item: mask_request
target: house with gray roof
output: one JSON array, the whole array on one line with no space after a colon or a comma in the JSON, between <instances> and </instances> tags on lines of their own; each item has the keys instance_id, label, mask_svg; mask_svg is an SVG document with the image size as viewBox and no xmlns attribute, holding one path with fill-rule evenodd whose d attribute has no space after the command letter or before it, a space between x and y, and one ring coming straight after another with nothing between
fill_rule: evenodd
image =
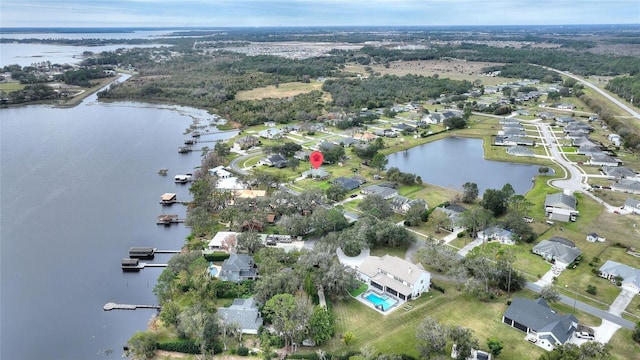
<instances>
[{"instance_id":1,"label":"house with gray roof","mask_svg":"<svg viewBox=\"0 0 640 360\"><path fill-rule=\"evenodd\" d=\"M509 128L509 127L502 130L498 131L498 135L502 135L506 137L526 137L527 135L526 131L516 128Z\"/></svg>"},{"instance_id":2,"label":"house with gray roof","mask_svg":"<svg viewBox=\"0 0 640 360\"><path fill-rule=\"evenodd\" d=\"M424 292L429 292L431 274L419 266L398 257L386 254L382 257L374 256L367 257L356 269L360 279L374 288L385 293L392 295L402 300L408 300L417 298Z\"/></svg>"},{"instance_id":3,"label":"house with gray roof","mask_svg":"<svg viewBox=\"0 0 640 360\"><path fill-rule=\"evenodd\" d=\"M410 199L406 197L397 195L389 202L394 212L402 214L405 214L411 207L415 205L417 206L421 206L422 210L426 210L427 204L425 200L421 199Z\"/></svg>"},{"instance_id":4,"label":"house with gray roof","mask_svg":"<svg viewBox=\"0 0 640 360\"><path fill-rule=\"evenodd\" d=\"M623 278L622 285L626 285L628 287L633 289L640 294L640 270L633 267L610 260L608 260L599 268L599 276L610 280L614 282L617 276Z\"/></svg>"},{"instance_id":5,"label":"house with gray roof","mask_svg":"<svg viewBox=\"0 0 640 360\"><path fill-rule=\"evenodd\" d=\"M585 145L592 146L596 146L598 145L586 136L582 136L584 137L574 138L572 141L572 145L575 146L579 147Z\"/></svg>"},{"instance_id":6,"label":"house with gray roof","mask_svg":"<svg viewBox=\"0 0 640 360\"><path fill-rule=\"evenodd\" d=\"M581 144L576 152L579 154L588 156L592 156L595 154L601 154L603 153L599 146L595 145Z\"/></svg>"},{"instance_id":7,"label":"house with gray roof","mask_svg":"<svg viewBox=\"0 0 640 360\"><path fill-rule=\"evenodd\" d=\"M561 193L554 194L547 194L544 205L547 217L548 217L552 220L564 221L563 222L575 221L579 213L576 209L577 207L577 200L574 196Z\"/></svg>"},{"instance_id":8,"label":"house with gray roof","mask_svg":"<svg viewBox=\"0 0 640 360\"><path fill-rule=\"evenodd\" d=\"M590 165L601 166L607 166L614 167L620 165L620 161L617 160L610 156L603 153L601 154L593 154L590 159L589 162Z\"/></svg>"},{"instance_id":9,"label":"house with gray roof","mask_svg":"<svg viewBox=\"0 0 640 360\"><path fill-rule=\"evenodd\" d=\"M261 160L262 163L268 166L272 167L283 168L287 166L287 158L280 154L273 154Z\"/></svg>"},{"instance_id":10,"label":"house with gray roof","mask_svg":"<svg viewBox=\"0 0 640 360\"><path fill-rule=\"evenodd\" d=\"M477 233L477 238L486 241L496 241L506 245L516 245L516 240L513 233L509 230L505 229L500 226L493 226Z\"/></svg>"},{"instance_id":11,"label":"house with gray roof","mask_svg":"<svg viewBox=\"0 0 640 360\"><path fill-rule=\"evenodd\" d=\"M362 188L360 192L365 195L375 194L380 196L386 200L392 199L398 195L398 190L393 188L379 185L372 185Z\"/></svg>"},{"instance_id":12,"label":"house with gray roof","mask_svg":"<svg viewBox=\"0 0 640 360\"><path fill-rule=\"evenodd\" d=\"M515 145L517 146L511 146L506 149L507 153L514 156L525 156L532 157L535 155L533 150L530 149L526 147L519 145Z\"/></svg>"},{"instance_id":13,"label":"house with gray roof","mask_svg":"<svg viewBox=\"0 0 640 360\"><path fill-rule=\"evenodd\" d=\"M235 299L230 307L221 307L216 310L221 322L228 326L237 326L243 334L257 334L259 329L263 323L258 306L253 298L246 299Z\"/></svg>"},{"instance_id":14,"label":"house with gray roof","mask_svg":"<svg viewBox=\"0 0 640 360\"><path fill-rule=\"evenodd\" d=\"M253 136L249 135L236 139L234 142L232 149L237 151L242 150L243 150L259 145L259 139Z\"/></svg>"},{"instance_id":15,"label":"house with gray roof","mask_svg":"<svg viewBox=\"0 0 640 360\"><path fill-rule=\"evenodd\" d=\"M626 167L620 166L604 166L601 170L601 172L611 178L617 179L628 178L635 178L638 174L634 171Z\"/></svg>"},{"instance_id":16,"label":"house with gray roof","mask_svg":"<svg viewBox=\"0 0 640 360\"><path fill-rule=\"evenodd\" d=\"M329 179L330 175L326 170L322 168L318 168L318 169L313 168L311 169L303 172L302 175L303 177L315 179L320 180Z\"/></svg>"},{"instance_id":17,"label":"house with gray roof","mask_svg":"<svg viewBox=\"0 0 640 360\"><path fill-rule=\"evenodd\" d=\"M444 228L449 231L453 231L457 230L461 228L461 214L465 211L467 211L467 209L459 205L451 204L444 207L436 207L433 211L439 211L443 212L447 215L449 219L449 224Z\"/></svg>"},{"instance_id":18,"label":"house with gray roof","mask_svg":"<svg viewBox=\"0 0 640 360\"><path fill-rule=\"evenodd\" d=\"M522 298L514 298L508 308L503 315L502 322L526 333L528 340L549 351L553 350L555 346L563 344L569 340L573 335L578 325L578 320L571 314L561 315L549 307L548 303L543 299L534 300Z\"/></svg>"},{"instance_id":19,"label":"house with gray roof","mask_svg":"<svg viewBox=\"0 0 640 360\"><path fill-rule=\"evenodd\" d=\"M565 268L577 259L581 254L581 250L576 247L574 243L567 239L559 237L553 237L548 240L543 240L541 241L533 247L532 252L545 258L547 261L554 262L557 267Z\"/></svg>"},{"instance_id":20,"label":"house with gray roof","mask_svg":"<svg viewBox=\"0 0 640 360\"><path fill-rule=\"evenodd\" d=\"M627 198L624 203L623 208L625 210L630 212L634 214L640 215L640 200L639 200L632 198Z\"/></svg>"},{"instance_id":21,"label":"house with gray roof","mask_svg":"<svg viewBox=\"0 0 640 360\"><path fill-rule=\"evenodd\" d=\"M536 113L538 114L536 115L542 119L553 119L555 116L556 115L552 113L547 111L543 111L543 112Z\"/></svg>"},{"instance_id":22,"label":"house with gray roof","mask_svg":"<svg viewBox=\"0 0 640 360\"><path fill-rule=\"evenodd\" d=\"M242 254L231 254L230 257L223 262L219 275L219 280L226 281L237 283L247 280L255 280L258 274L257 267L251 256Z\"/></svg>"},{"instance_id":23,"label":"house with gray roof","mask_svg":"<svg viewBox=\"0 0 640 360\"><path fill-rule=\"evenodd\" d=\"M634 194L640 194L640 182L632 180L624 179L620 179L619 181L615 183L611 186L612 190L617 191Z\"/></svg>"},{"instance_id":24,"label":"house with gray roof","mask_svg":"<svg viewBox=\"0 0 640 360\"><path fill-rule=\"evenodd\" d=\"M351 178L342 177L338 177L333 180L332 181L333 184L338 185L342 187L348 191L351 191L356 189L360 187L360 182L357 181Z\"/></svg>"}]
</instances>

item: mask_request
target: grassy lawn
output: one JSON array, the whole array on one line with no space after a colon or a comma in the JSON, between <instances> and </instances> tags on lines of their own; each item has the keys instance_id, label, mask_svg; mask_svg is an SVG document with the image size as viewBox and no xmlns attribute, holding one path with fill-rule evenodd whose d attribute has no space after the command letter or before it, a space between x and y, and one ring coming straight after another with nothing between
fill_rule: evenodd
<instances>
[{"instance_id":1,"label":"grassy lawn","mask_svg":"<svg viewBox=\"0 0 640 360\"><path fill-rule=\"evenodd\" d=\"M283 83L276 87L277 86L272 85L260 88L238 92L235 97L238 100L258 100L268 98L280 98L289 97L313 91L314 90L320 90L322 86L321 82L311 81L313 82L307 83L297 82Z\"/></svg>"},{"instance_id":2,"label":"grassy lawn","mask_svg":"<svg viewBox=\"0 0 640 360\"><path fill-rule=\"evenodd\" d=\"M407 249L407 246L394 247L382 246L375 246L377 247L371 249L370 255L375 256L379 256L379 257L383 256L387 254L398 257L404 260Z\"/></svg>"},{"instance_id":3,"label":"grassy lawn","mask_svg":"<svg viewBox=\"0 0 640 360\"><path fill-rule=\"evenodd\" d=\"M615 359L622 360L631 359L634 354L640 354L640 344L634 342L631 338L632 330L622 328L617 331L609 342L609 344L611 347L611 353Z\"/></svg>"},{"instance_id":4,"label":"grassy lawn","mask_svg":"<svg viewBox=\"0 0 640 360\"><path fill-rule=\"evenodd\" d=\"M12 82L8 82L6 83L0 83L0 91L3 91L7 93L24 89L25 85L18 83Z\"/></svg>"},{"instance_id":5,"label":"grassy lawn","mask_svg":"<svg viewBox=\"0 0 640 360\"><path fill-rule=\"evenodd\" d=\"M473 330L475 336L478 340L482 349L487 350L485 339L489 336L498 338L505 346L499 359L522 359L524 354L533 359L539 357L545 351L524 340L524 333L502 324L501 317L507 307L506 302L482 303L455 289L451 284L438 283L446 288L445 294L433 291L412 302L413 306L411 310L406 311L400 308L387 315L383 315L361 304L353 298L335 303L332 308L336 319L336 333L340 335L348 331L355 335L355 341L347 347L338 335L325 346L326 351L331 353L358 350L366 346L376 352L402 354L419 357L416 348L415 330L424 317L430 316L445 324L460 324ZM582 324L597 326L601 323L598 318L579 312L574 312L572 306L557 304L551 306L560 313L574 313ZM528 291L520 291L517 296L535 298L535 294ZM634 346L626 345L625 348L633 352ZM377 331L372 331L371 324L376 324ZM624 353L614 349L613 353L619 355ZM624 336L620 339L629 339ZM450 352L450 343L447 348Z\"/></svg>"}]
</instances>

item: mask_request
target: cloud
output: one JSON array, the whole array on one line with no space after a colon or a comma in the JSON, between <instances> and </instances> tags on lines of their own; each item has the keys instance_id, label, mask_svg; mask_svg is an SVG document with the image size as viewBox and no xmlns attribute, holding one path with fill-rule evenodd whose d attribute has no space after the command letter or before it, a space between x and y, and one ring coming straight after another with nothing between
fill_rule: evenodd
<instances>
[{"instance_id":1,"label":"cloud","mask_svg":"<svg viewBox=\"0 0 640 360\"><path fill-rule=\"evenodd\" d=\"M636 0L614 0L605 2L600 0L494 0L481 2L477 0L223 0L92 0L27 0L19 2L15 1L0 1L0 22L4 27L23 26L38 27L53 26L266 26L381 25L491 25L640 23L640 3Z\"/></svg>"}]
</instances>

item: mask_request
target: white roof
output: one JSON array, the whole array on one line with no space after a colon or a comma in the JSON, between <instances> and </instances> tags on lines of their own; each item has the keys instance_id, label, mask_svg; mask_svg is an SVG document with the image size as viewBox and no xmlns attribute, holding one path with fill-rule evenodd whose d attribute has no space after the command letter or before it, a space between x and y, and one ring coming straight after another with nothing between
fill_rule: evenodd
<instances>
[{"instance_id":1,"label":"white roof","mask_svg":"<svg viewBox=\"0 0 640 360\"><path fill-rule=\"evenodd\" d=\"M217 233L216 233L214 237L212 239L208 244L209 247L221 247L222 245L222 241L226 239L230 236L236 236L241 233L235 232L222 231Z\"/></svg>"},{"instance_id":2,"label":"white roof","mask_svg":"<svg viewBox=\"0 0 640 360\"><path fill-rule=\"evenodd\" d=\"M238 178L234 177L230 177L228 178L219 178L217 184L217 188L223 190L242 190L246 188L243 184L238 181Z\"/></svg>"}]
</instances>

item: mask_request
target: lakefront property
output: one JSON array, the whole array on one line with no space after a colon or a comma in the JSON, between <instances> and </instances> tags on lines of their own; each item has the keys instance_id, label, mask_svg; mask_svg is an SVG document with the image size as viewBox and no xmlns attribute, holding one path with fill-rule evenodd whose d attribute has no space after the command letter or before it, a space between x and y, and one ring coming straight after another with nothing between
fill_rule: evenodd
<instances>
[{"instance_id":1,"label":"lakefront property","mask_svg":"<svg viewBox=\"0 0 640 360\"><path fill-rule=\"evenodd\" d=\"M486 44L469 30L427 33L402 29L388 31L285 30L276 36L269 30L228 31L169 39L171 50L120 50L113 58L92 54L84 66L113 61L140 70L129 80L100 92L100 100L136 99L196 106L224 115L224 121L209 123L196 115L177 143L186 147L180 161L194 158L199 164L158 164L164 169L194 169L170 179L152 175L163 186L150 197L160 224L177 226L150 227L161 236L186 240L171 260L150 264L121 259L120 268L148 276L147 265L167 266L154 287L161 313L127 345L133 350L142 336L155 348L269 357L274 349L282 357L370 357L375 360L397 355L416 359L453 354L465 360L489 355L501 359L537 358L588 341L619 358L640 351L631 338L637 311L633 297L638 261L637 194L635 180L640 161L634 152L633 115L611 104L610 114L598 114L585 88L590 81L626 81L636 62L602 53L588 61L579 56L558 59L557 69L519 64L523 53L534 64L565 57L563 51L577 43L565 40L564 29L531 33L537 50L509 29L502 30L516 43L505 43L489 31ZM423 330L434 323L442 328L444 348L425 354ZM557 303L540 299L544 285L563 295ZM308 161L311 151L322 151L325 161L316 169ZM607 46L595 30L588 37L600 46ZM484 62L459 59L461 54L473 54ZM351 254L343 265L338 248ZM8 70L0 83L20 74ZM498 163L502 170L489 170L487 163ZM612 41L622 47L628 36ZM599 305L597 312L581 303ZM456 330L469 336L452 337ZM599 63L607 72L590 67ZM506 63L492 63L497 55ZM608 136L613 131L627 138Z\"/></svg>"}]
</instances>

